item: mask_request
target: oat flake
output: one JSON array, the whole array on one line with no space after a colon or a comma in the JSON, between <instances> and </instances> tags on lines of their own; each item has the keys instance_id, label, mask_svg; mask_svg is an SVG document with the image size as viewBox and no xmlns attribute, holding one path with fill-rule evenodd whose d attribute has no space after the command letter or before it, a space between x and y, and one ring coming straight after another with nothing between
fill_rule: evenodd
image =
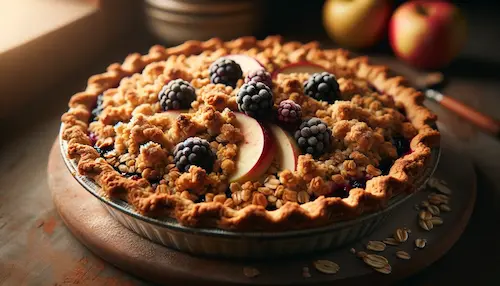
<instances>
[{"instance_id":1,"label":"oat flake","mask_svg":"<svg viewBox=\"0 0 500 286\"><path fill-rule=\"evenodd\" d=\"M426 245L427 241L426 239L418 238L415 241L415 246L420 249L423 249Z\"/></svg>"},{"instance_id":2,"label":"oat flake","mask_svg":"<svg viewBox=\"0 0 500 286\"><path fill-rule=\"evenodd\" d=\"M401 250L396 252L396 256L401 259L408 260L411 258L410 254L409 254L406 252Z\"/></svg>"},{"instance_id":3,"label":"oat flake","mask_svg":"<svg viewBox=\"0 0 500 286\"><path fill-rule=\"evenodd\" d=\"M391 245L396 246L400 244L397 240L392 237L389 237L383 240L383 242L387 245Z\"/></svg>"},{"instance_id":4,"label":"oat flake","mask_svg":"<svg viewBox=\"0 0 500 286\"><path fill-rule=\"evenodd\" d=\"M388 260L384 257L380 255L372 254L367 254L364 258L363 256L363 261L367 264L375 268L381 268L388 264Z\"/></svg>"},{"instance_id":5,"label":"oat flake","mask_svg":"<svg viewBox=\"0 0 500 286\"><path fill-rule=\"evenodd\" d=\"M446 212L450 212L451 210L451 208L446 204L441 204L439 207L441 211Z\"/></svg>"},{"instance_id":6,"label":"oat flake","mask_svg":"<svg viewBox=\"0 0 500 286\"><path fill-rule=\"evenodd\" d=\"M433 223L429 220L419 220L419 224L422 229L429 231L433 229Z\"/></svg>"},{"instance_id":7,"label":"oat flake","mask_svg":"<svg viewBox=\"0 0 500 286\"><path fill-rule=\"evenodd\" d=\"M380 241L369 241L366 246L367 249L370 250L380 252L385 250L386 246L386 244Z\"/></svg>"},{"instance_id":8,"label":"oat flake","mask_svg":"<svg viewBox=\"0 0 500 286\"><path fill-rule=\"evenodd\" d=\"M406 230L402 228L398 228L394 234L394 238L399 242L406 242L409 236L407 231Z\"/></svg>"},{"instance_id":9,"label":"oat flake","mask_svg":"<svg viewBox=\"0 0 500 286\"><path fill-rule=\"evenodd\" d=\"M379 272L383 274L390 274L392 271L392 267L388 264L384 265L383 267L379 268L373 268L378 272Z\"/></svg>"},{"instance_id":10,"label":"oat flake","mask_svg":"<svg viewBox=\"0 0 500 286\"><path fill-rule=\"evenodd\" d=\"M313 262L313 263L316 269L321 272L327 274L336 274L339 270L340 269L339 265L332 261L328 260L317 260Z\"/></svg>"}]
</instances>

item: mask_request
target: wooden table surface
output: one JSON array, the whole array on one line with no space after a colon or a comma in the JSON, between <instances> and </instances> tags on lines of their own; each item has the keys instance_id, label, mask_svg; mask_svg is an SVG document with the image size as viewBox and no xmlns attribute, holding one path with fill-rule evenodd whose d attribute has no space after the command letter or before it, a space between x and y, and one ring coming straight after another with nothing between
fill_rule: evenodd
<instances>
[{"instance_id":1,"label":"wooden table surface","mask_svg":"<svg viewBox=\"0 0 500 286\"><path fill-rule=\"evenodd\" d=\"M0 145L0 235L0 285L150 285L113 267L91 253L70 234L54 210L47 183L46 169L49 150L58 132L60 115L65 111L69 95L84 88L88 76L101 71L111 62L123 59L127 53L136 51L145 52L153 42L148 37L138 36L136 40L116 44L105 53L99 61L90 64L74 75L69 75L65 82L42 94L28 104L13 117L0 122L2 133ZM447 140L465 156L470 157L475 163L478 176L478 195L475 209L469 225L462 237L449 253L426 270L401 282L401 285L446 285L487 284L497 278L500 271L500 233L494 229L500 223L500 142L480 132L451 113L431 103L429 107L439 115L439 126ZM491 18L476 17L470 31L470 40L462 56L445 72L451 82L443 90L448 94L465 102L488 114L499 117L500 99L500 39L491 36L498 31L490 22ZM387 55L372 53L375 58L388 64L403 75L415 76L415 71Z\"/></svg>"}]
</instances>

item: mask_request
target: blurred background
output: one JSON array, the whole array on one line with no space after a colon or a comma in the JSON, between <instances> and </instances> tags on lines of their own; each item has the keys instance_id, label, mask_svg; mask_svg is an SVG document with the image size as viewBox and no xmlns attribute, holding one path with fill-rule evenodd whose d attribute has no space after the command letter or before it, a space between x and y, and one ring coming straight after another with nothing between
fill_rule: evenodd
<instances>
[{"instance_id":1,"label":"blurred background","mask_svg":"<svg viewBox=\"0 0 500 286\"><path fill-rule=\"evenodd\" d=\"M500 22L496 10L491 1L482 0L468 1L450 1L460 15L438 7L435 16L446 28L440 32L430 16L421 23L415 8L407 8L397 17L395 11L413 1L391 0L355 0L351 1L329 0L237 0L36 0L19 0L0 2L0 58L3 62L0 66L0 118L5 117L19 107L30 101L31 97L58 84L63 80L82 71L107 54L112 60L119 61L129 52L146 52L150 45L159 43L168 46L175 45L190 39L206 39L216 36L227 39L245 35L254 35L259 38L274 34L281 34L288 40L310 41L317 40L325 47L342 47L373 55L399 55L398 59L408 67L437 69L463 75L495 77L499 66L491 62L500 62L500 41L491 35L497 33ZM433 44L442 48L427 52L422 48L425 37L405 37L408 29L420 32L434 33L441 41ZM392 42L390 36L391 22L395 22ZM487 57L488 65L483 65L482 60ZM404 21L412 22L406 27ZM431 5L430 11L436 7Z\"/></svg>"}]
</instances>

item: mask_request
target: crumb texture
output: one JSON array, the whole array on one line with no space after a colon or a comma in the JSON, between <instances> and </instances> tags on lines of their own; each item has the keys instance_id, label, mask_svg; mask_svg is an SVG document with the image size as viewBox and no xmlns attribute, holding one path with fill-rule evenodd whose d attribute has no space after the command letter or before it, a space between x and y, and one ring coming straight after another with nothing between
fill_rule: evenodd
<instances>
[{"instance_id":1,"label":"crumb texture","mask_svg":"<svg viewBox=\"0 0 500 286\"><path fill-rule=\"evenodd\" d=\"M340 49L322 50L317 43L284 42L279 36L271 36L261 40L246 36L226 43L216 38L204 42L190 41L176 47L153 46L146 55L131 54L123 62L110 65L106 72L91 77L85 90L72 96L68 110L61 118L63 123L62 138L68 142L68 157L77 161L79 172L95 181L102 189L103 196L127 200L139 214L156 217L173 217L184 225L196 227L216 227L225 229L274 231L313 227L351 218L385 207L393 194L414 191L413 183L423 171L431 153L431 148L439 143L439 132L431 127L437 117L422 105L422 93L405 85L404 77L388 77L386 66L372 66L365 57L351 57L347 51ZM319 118L331 131L330 149L319 156L302 153L298 157L295 171L284 168L276 157L260 178L234 183L229 179L236 171L239 153L245 141L244 132L237 118L238 107L237 96L248 75L246 70L234 86L211 83L209 70L212 63L222 57L235 54L253 57L271 74L292 63L307 61L320 65L334 75L338 84L338 97L334 103L319 100L304 94L304 84L312 74L305 73L278 73L272 80L273 110L277 110L282 101L291 100L300 105L302 118ZM174 148L189 137L198 137L207 141L215 157L210 171L194 165L182 170L176 167ZM169 82L181 78L194 88L196 97L188 109L163 111L158 95Z\"/></svg>"}]
</instances>

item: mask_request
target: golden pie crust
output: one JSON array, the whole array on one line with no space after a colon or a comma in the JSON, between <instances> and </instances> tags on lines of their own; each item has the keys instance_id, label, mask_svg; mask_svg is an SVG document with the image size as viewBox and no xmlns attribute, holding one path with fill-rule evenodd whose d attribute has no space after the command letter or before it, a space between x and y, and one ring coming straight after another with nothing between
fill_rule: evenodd
<instances>
[{"instance_id":1,"label":"golden pie crust","mask_svg":"<svg viewBox=\"0 0 500 286\"><path fill-rule=\"evenodd\" d=\"M211 227L242 231L275 231L312 228L355 218L363 214L383 209L394 194L416 191L415 181L423 172L431 156L431 148L439 145L440 133L432 127L437 117L423 106L424 94L407 85L402 76L389 76L387 66L370 64L367 57L353 57L343 49L321 49L318 43L284 42L280 36L269 36L261 41L251 37L243 37L227 42L214 38L203 42L191 40L173 48L153 46L146 55L130 54L123 63L111 64L104 73L90 77L86 89L72 96L68 110L62 117L62 138L68 142L68 157L78 162L78 172L94 180L102 189L102 196L124 199L139 213L146 216L175 218L181 224L193 227ZM310 76L304 73L279 74L273 81L275 107L284 99L292 99L302 106L303 117L315 116L326 122L333 132L334 150L316 160L309 155L300 155L296 171L282 170L274 163L258 181L239 183L228 183L228 177L234 170L242 134L234 124L235 114L238 110L235 95L243 82L242 78L235 88L209 83L208 66L218 58L229 54L244 54L255 58L271 73L291 63L308 61L322 66L336 76L340 87L342 100L330 105L325 102L317 101L303 94L303 82ZM180 173L173 164L172 151L175 144L191 136L206 138L217 155L214 172L208 174L201 168L194 166L188 172ZM158 92L165 83L178 77L187 80L196 90L197 100L193 102L189 111L175 118L166 116L158 102ZM351 188L347 197L328 196L332 188L348 184L348 179L361 175L369 176L365 188ZM386 139L386 135L397 133L410 140L411 152L398 158L394 146ZM100 93L103 98L103 110L98 120L91 122L91 112ZM385 156L395 160L387 175L382 175L378 165ZM97 136L96 146L110 151L101 156L92 145L90 132Z\"/></svg>"}]
</instances>

